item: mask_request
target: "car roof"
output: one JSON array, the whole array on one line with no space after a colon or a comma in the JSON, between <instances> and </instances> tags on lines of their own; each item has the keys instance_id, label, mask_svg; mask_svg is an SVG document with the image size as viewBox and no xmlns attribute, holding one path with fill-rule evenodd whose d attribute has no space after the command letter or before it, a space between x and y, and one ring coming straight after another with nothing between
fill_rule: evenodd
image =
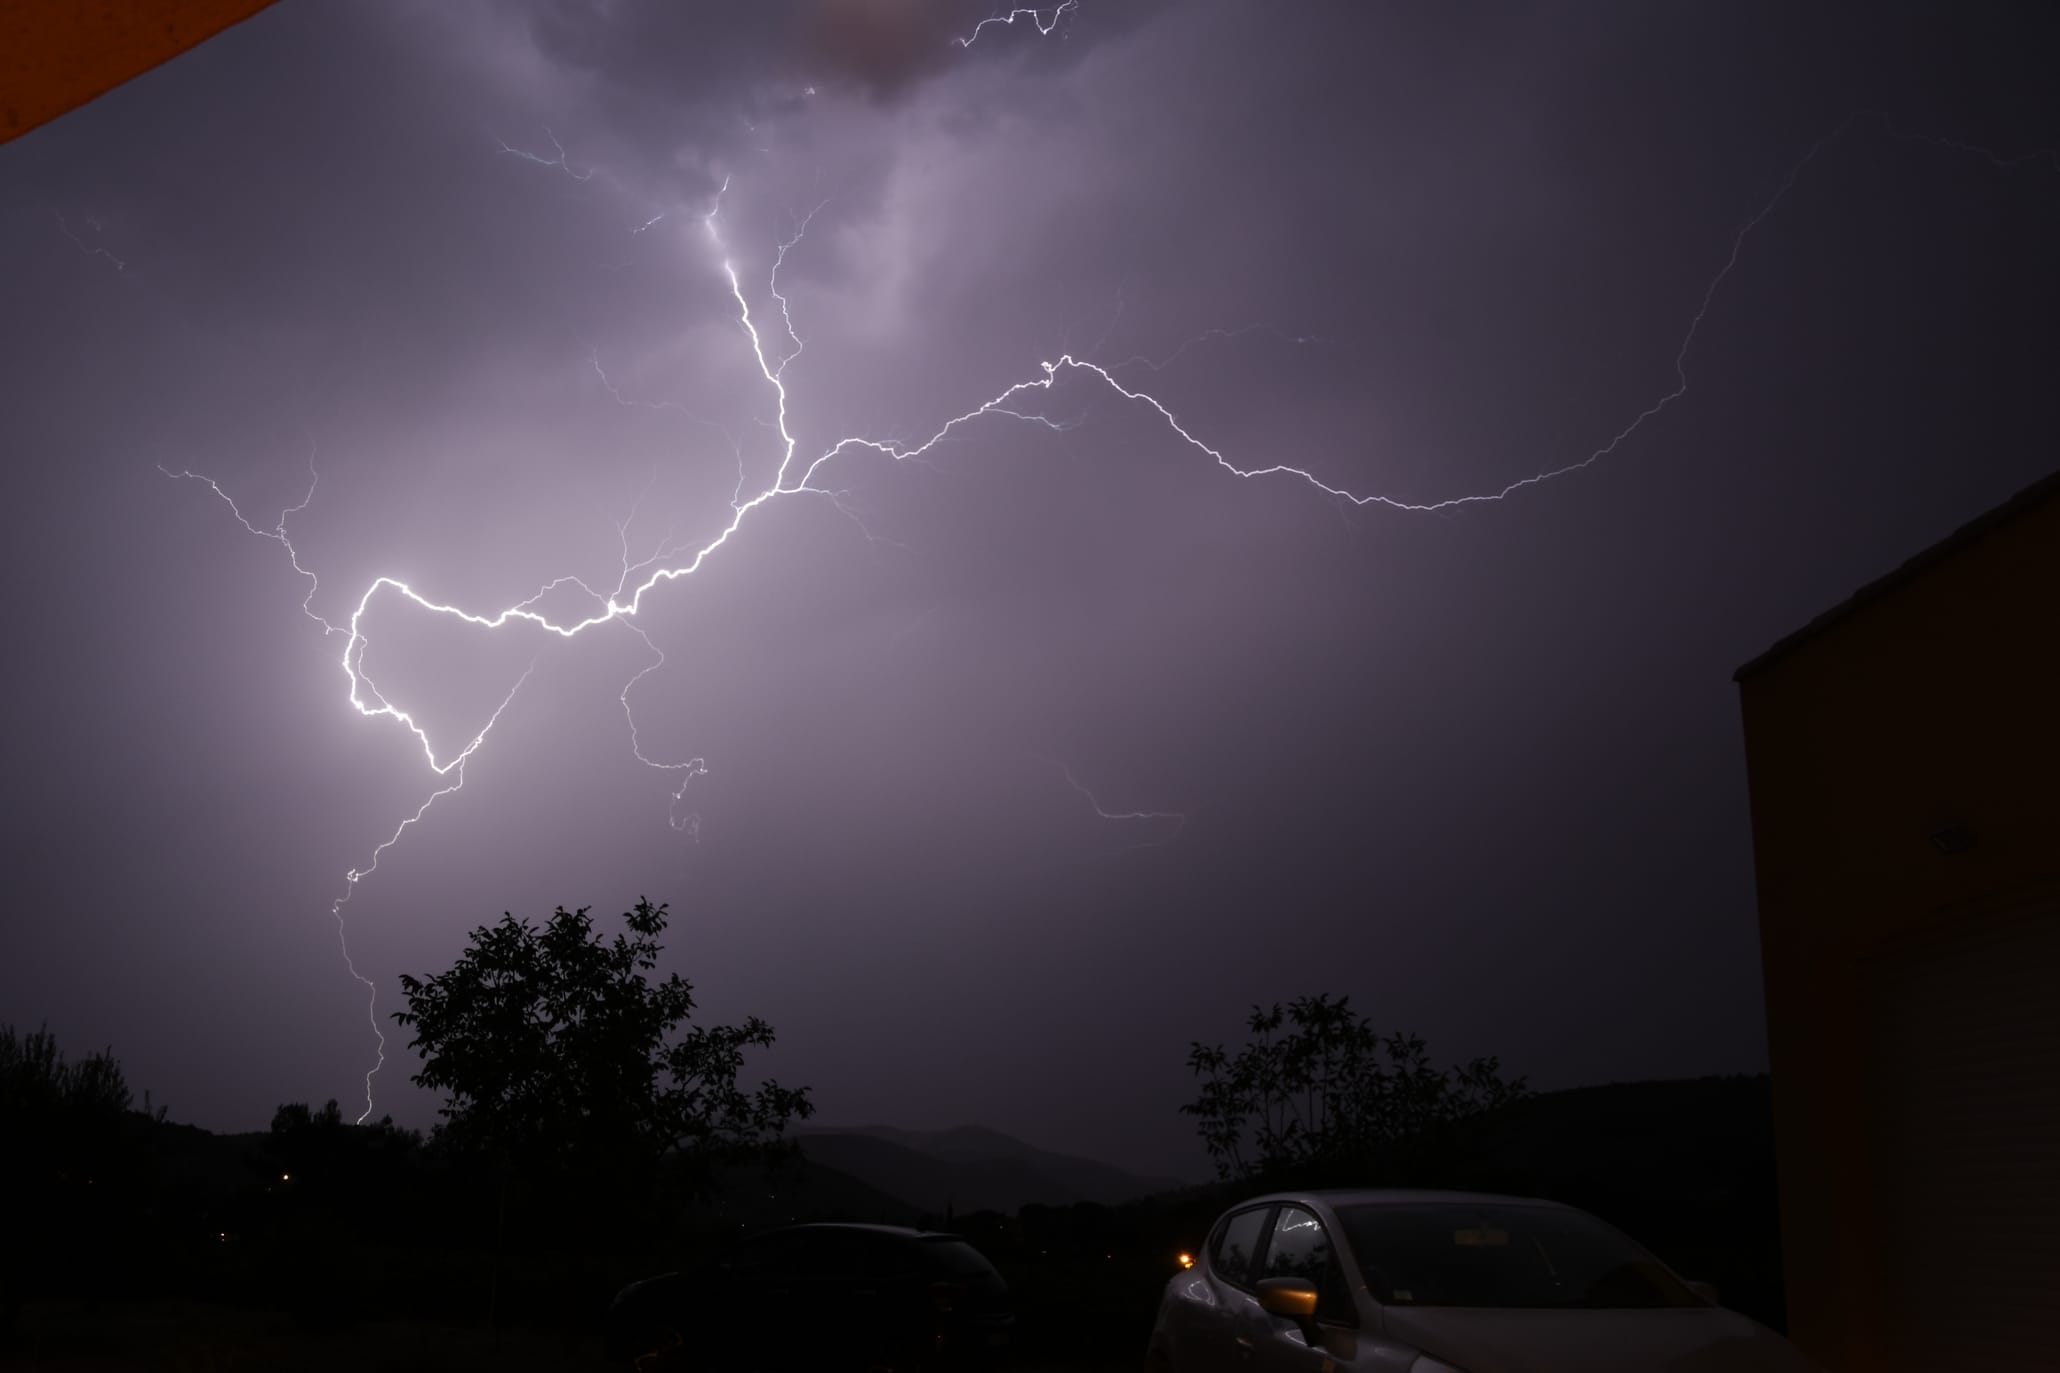
<instances>
[{"instance_id":1,"label":"car roof","mask_svg":"<svg viewBox=\"0 0 2060 1373\"><path fill-rule=\"evenodd\" d=\"M1535 1207L1569 1210L1573 1208L1552 1200L1490 1193L1427 1189L1395 1188L1327 1189L1269 1193L1238 1204L1238 1210L1245 1206L1279 1202L1317 1201L1331 1207L1424 1204L1501 1205Z\"/></svg>"}]
</instances>

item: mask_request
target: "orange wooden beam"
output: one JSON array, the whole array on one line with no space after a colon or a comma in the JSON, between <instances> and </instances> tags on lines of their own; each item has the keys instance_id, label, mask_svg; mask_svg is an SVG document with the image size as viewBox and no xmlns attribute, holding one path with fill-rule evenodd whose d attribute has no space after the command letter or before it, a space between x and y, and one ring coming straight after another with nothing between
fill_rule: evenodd
<instances>
[{"instance_id":1,"label":"orange wooden beam","mask_svg":"<svg viewBox=\"0 0 2060 1373\"><path fill-rule=\"evenodd\" d=\"M0 0L0 142L7 142L149 70L269 6L275 0Z\"/></svg>"}]
</instances>

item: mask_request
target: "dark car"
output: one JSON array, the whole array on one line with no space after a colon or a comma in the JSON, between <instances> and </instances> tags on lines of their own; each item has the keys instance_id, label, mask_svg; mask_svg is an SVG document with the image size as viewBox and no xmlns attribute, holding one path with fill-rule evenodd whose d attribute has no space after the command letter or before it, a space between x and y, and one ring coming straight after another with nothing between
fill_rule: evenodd
<instances>
[{"instance_id":1,"label":"dark car","mask_svg":"<svg viewBox=\"0 0 2060 1373\"><path fill-rule=\"evenodd\" d=\"M978 1367L1009 1346L1014 1324L1007 1285L980 1251L956 1235L900 1227L851 1224L810 1224L778 1228L747 1239L706 1268L647 1279L617 1293L606 1318L607 1346L610 1362L648 1369L692 1368L710 1373L757 1373L796 1368L911 1371Z\"/></svg>"}]
</instances>

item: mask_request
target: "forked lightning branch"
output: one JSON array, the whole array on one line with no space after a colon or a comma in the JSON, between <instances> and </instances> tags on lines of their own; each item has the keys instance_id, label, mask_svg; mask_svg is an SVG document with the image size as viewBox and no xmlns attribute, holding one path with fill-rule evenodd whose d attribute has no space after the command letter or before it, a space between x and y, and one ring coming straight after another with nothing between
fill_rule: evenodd
<instances>
[{"instance_id":1,"label":"forked lightning branch","mask_svg":"<svg viewBox=\"0 0 2060 1373\"><path fill-rule=\"evenodd\" d=\"M375 604L397 600L421 614L447 617L490 631L526 624L569 640L615 624L638 637L652 656L619 693L633 754L645 766L677 775L670 824L693 828L677 811L689 781L707 772L702 757L673 761L648 757L640 741L631 693L666 659L637 621L648 597L692 576L736 537L747 537L758 511L782 500L821 499L850 515L828 478L839 459L859 451L900 462L925 458L941 445L967 437L985 420L1064 427L1041 412L1041 398L1068 382L1101 389L1153 417L1171 443L1195 456L1203 476L1295 482L1329 498L1410 513L1433 513L1506 500L1527 488L1581 471L1610 456L1689 391L1688 358L1712 303L1740 262L1749 239L1774 213L1809 165L1863 122L1876 121L1892 136L1980 155L2003 169L2031 159L2059 160L2046 150L2012 158L1960 143L1902 134L1881 115L1856 114L1811 145L1730 239L1727 253L1703 289L1673 353L1670 385L1590 451L1489 490L1425 502L1358 492L1307 468L1263 461L1240 463L1190 430L1169 403L1118 378L1124 367L1065 352L935 427L928 437L910 445L850 434L803 458L790 423L789 368L804 350L778 277L790 254L803 248L807 224L779 247L763 287L778 319L762 328L724 235L721 213L726 181L699 224L734 306L737 337L752 359L773 411L777 461L770 481L747 495L741 446L738 485L718 532L701 542L661 548L643 560L632 560L624 524L620 576L602 590L575 576L561 577L498 609L478 610L447 602L401 578L381 574L363 588L340 623L315 608L321 584L294 546L287 524L314 499L315 488L268 527L252 522L218 481L194 471L166 469L168 476L205 483L250 533L278 543L308 587L301 609L343 647L338 659L348 706L366 718L388 720L414 737L435 786L346 879L331 909L349 973L363 986L378 1056L365 1076L365 1119L373 1110L373 1079L383 1065L385 1042L377 1014L376 984L350 961L344 909L360 883L376 871L380 858L426 816L437 801L463 788L465 768L516 700L529 673L513 682L484 727L466 740L436 740L407 707L384 694L366 671L366 617ZM1067 769L1063 775L1104 821L1180 826L1179 812L1109 809ZM1025 22L1049 35L1072 6L1015 11L980 25ZM551 612L569 586L581 594L585 609L571 616ZM555 157L521 154L541 166L571 171L554 135ZM663 215L632 231L654 230Z\"/></svg>"}]
</instances>

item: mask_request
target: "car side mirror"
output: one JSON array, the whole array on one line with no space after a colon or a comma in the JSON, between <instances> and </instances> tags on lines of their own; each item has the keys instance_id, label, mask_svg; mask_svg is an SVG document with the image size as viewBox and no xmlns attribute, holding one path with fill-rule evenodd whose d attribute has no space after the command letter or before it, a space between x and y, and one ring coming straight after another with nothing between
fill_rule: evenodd
<instances>
[{"instance_id":1,"label":"car side mirror","mask_svg":"<svg viewBox=\"0 0 2060 1373\"><path fill-rule=\"evenodd\" d=\"M671 1357L682 1345L682 1339L676 1330L666 1327L660 1332L653 1332L646 1338L646 1347L632 1356L632 1366L640 1373L647 1373L670 1366Z\"/></svg>"},{"instance_id":2,"label":"car side mirror","mask_svg":"<svg viewBox=\"0 0 2060 1373\"><path fill-rule=\"evenodd\" d=\"M1258 1296L1262 1308L1272 1314L1297 1319L1314 1316L1318 1299L1317 1288L1305 1279L1288 1277L1262 1279L1258 1286Z\"/></svg>"},{"instance_id":3,"label":"car side mirror","mask_svg":"<svg viewBox=\"0 0 2060 1373\"><path fill-rule=\"evenodd\" d=\"M1261 1280L1258 1285L1258 1297L1261 1307L1270 1314L1294 1320L1308 1345L1314 1349L1320 1339L1315 1317L1318 1300L1318 1289L1306 1279L1290 1277L1275 1277Z\"/></svg>"},{"instance_id":4,"label":"car side mirror","mask_svg":"<svg viewBox=\"0 0 2060 1373\"><path fill-rule=\"evenodd\" d=\"M1713 1284L1702 1281L1689 1281L1684 1284L1693 1293L1708 1303L1713 1306L1721 1305L1717 1289Z\"/></svg>"}]
</instances>

